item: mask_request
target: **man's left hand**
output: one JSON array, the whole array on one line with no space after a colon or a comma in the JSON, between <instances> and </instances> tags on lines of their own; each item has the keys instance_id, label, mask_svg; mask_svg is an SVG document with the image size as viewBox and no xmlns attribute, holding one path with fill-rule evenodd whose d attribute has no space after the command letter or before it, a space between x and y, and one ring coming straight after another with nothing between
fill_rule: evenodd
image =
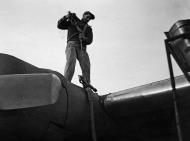
<instances>
[{"instance_id":1,"label":"man's left hand","mask_svg":"<svg viewBox=\"0 0 190 141\"><path fill-rule=\"evenodd\" d=\"M84 34L80 33L79 35L79 39L82 40L86 40L86 36L85 38Z\"/></svg>"}]
</instances>

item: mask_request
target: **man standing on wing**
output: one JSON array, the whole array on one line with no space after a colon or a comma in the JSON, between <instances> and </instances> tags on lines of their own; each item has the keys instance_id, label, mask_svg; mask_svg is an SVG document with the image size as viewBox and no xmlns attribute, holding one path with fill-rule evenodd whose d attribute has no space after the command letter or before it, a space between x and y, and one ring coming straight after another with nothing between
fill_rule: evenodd
<instances>
[{"instance_id":1,"label":"man standing on wing","mask_svg":"<svg viewBox=\"0 0 190 141\"><path fill-rule=\"evenodd\" d=\"M57 27L62 30L68 30L67 37L67 45L65 53L66 53L66 64L65 68L64 75L67 80L71 82L75 70L76 60L77 59L78 59L82 72L82 74L86 83L90 84L90 60L88 54L86 50L87 45L91 44L93 39L93 34L92 29L88 24L89 21L95 19L95 17L91 12L87 11L83 14L81 21L78 17L77 17L75 13L70 13L70 12L58 21L58 23Z\"/></svg>"}]
</instances>

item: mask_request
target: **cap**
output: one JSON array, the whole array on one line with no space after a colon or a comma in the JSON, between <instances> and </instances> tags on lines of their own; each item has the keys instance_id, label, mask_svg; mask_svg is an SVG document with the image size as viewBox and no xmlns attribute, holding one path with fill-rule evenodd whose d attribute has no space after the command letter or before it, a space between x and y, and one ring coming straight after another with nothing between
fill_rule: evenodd
<instances>
[{"instance_id":1,"label":"cap","mask_svg":"<svg viewBox=\"0 0 190 141\"><path fill-rule=\"evenodd\" d=\"M93 14L89 11L85 11L83 15L89 14L90 15L92 20L96 19L95 18L94 14Z\"/></svg>"}]
</instances>

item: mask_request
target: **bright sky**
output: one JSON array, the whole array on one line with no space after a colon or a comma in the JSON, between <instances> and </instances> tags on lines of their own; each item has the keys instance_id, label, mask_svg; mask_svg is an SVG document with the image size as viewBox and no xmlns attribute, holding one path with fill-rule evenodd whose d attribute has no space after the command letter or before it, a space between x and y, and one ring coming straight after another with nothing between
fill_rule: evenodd
<instances>
[{"instance_id":1,"label":"bright sky","mask_svg":"<svg viewBox=\"0 0 190 141\"><path fill-rule=\"evenodd\" d=\"M63 74L65 65L66 31L57 30L57 21L69 11L74 12L80 17L81 17L84 11L88 10L95 14L96 19L88 23L92 26L94 34L94 40L92 44L87 47L91 62L91 79L92 83L98 90L99 95L106 94L126 89L169 78L168 68L166 58L164 42L165 37L164 32L169 30L172 25L177 21L183 19L188 19L190 16L190 0L103 0L0 0L0 52L13 55L38 67L46 68L58 71ZM72 83L79 85L78 76L81 72L78 62ZM174 62L175 71L175 75L181 75L182 73Z\"/></svg>"}]
</instances>

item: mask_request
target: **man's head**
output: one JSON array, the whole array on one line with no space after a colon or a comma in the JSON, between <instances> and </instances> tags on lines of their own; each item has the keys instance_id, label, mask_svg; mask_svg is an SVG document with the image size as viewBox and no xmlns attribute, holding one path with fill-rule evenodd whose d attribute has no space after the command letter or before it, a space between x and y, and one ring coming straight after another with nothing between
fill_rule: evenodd
<instances>
[{"instance_id":1,"label":"man's head","mask_svg":"<svg viewBox=\"0 0 190 141\"><path fill-rule=\"evenodd\" d=\"M95 18L94 14L93 14L89 11L85 11L83 14L82 20L83 19L87 24L90 20L94 20Z\"/></svg>"}]
</instances>

